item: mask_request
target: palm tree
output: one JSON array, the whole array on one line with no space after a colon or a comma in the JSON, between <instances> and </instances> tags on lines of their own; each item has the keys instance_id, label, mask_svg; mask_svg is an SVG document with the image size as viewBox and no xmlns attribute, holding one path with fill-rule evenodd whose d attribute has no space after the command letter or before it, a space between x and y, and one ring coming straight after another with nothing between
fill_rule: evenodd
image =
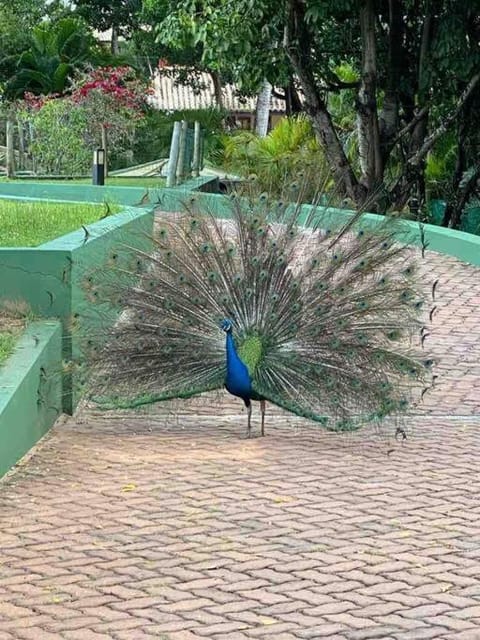
<instances>
[{"instance_id":1,"label":"palm tree","mask_svg":"<svg viewBox=\"0 0 480 640\"><path fill-rule=\"evenodd\" d=\"M73 18L65 18L54 24L41 24L32 31L30 47L19 56L16 66L17 72L7 84L6 93L13 97L22 97L26 91L36 94L64 93L68 86L68 80L76 69L81 66L89 59L94 41L82 23Z\"/></svg>"}]
</instances>

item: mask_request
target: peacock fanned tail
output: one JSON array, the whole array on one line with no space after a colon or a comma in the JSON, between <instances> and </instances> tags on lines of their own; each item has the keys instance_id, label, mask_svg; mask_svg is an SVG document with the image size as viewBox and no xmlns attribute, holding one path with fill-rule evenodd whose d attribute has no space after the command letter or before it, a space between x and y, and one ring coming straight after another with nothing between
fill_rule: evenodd
<instances>
[{"instance_id":1,"label":"peacock fanned tail","mask_svg":"<svg viewBox=\"0 0 480 640\"><path fill-rule=\"evenodd\" d=\"M332 211L273 202L264 194L254 201L233 196L226 200L229 219L219 219L205 211L194 199L181 214L161 214L156 226L151 252L122 247L110 255L108 268L85 279L86 296L100 308L96 318L109 316L111 309L125 309L106 336L100 320L90 326L84 351L94 365L94 388L97 401L111 407L129 407L171 398L185 398L223 387L226 373L224 335L218 327L223 319L231 318L237 352L248 367L254 393L293 413L315 421L331 429L353 429L366 422L406 411L414 391L427 377L432 363L414 343L422 324L422 299L417 287L416 265L411 251L393 240L399 225L388 219L373 231L359 214L342 226Z\"/></svg>"}]
</instances>

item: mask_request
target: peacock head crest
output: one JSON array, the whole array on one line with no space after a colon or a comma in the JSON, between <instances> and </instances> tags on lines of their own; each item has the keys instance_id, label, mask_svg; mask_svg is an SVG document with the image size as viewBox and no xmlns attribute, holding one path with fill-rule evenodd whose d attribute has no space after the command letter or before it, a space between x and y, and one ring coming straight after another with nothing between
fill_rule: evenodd
<instances>
[{"instance_id":1,"label":"peacock head crest","mask_svg":"<svg viewBox=\"0 0 480 640\"><path fill-rule=\"evenodd\" d=\"M233 328L233 324L232 320L228 319L223 319L220 323L220 327L224 332L229 333L231 332Z\"/></svg>"}]
</instances>

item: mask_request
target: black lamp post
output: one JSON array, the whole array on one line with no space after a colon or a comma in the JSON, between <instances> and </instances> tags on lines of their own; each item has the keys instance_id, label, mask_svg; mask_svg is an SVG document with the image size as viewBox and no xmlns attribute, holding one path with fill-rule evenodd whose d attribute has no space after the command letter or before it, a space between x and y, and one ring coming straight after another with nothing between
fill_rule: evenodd
<instances>
[{"instance_id":1,"label":"black lamp post","mask_svg":"<svg viewBox=\"0 0 480 640\"><path fill-rule=\"evenodd\" d=\"M104 185L105 179L105 151L103 148L99 148L94 151L93 159L92 178L92 185Z\"/></svg>"}]
</instances>

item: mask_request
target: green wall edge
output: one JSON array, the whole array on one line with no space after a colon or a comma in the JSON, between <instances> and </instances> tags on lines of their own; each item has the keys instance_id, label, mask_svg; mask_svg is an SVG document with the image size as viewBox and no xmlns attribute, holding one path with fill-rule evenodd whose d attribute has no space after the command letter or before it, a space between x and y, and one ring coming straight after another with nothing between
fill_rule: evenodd
<instances>
[{"instance_id":1,"label":"green wall edge","mask_svg":"<svg viewBox=\"0 0 480 640\"><path fill-rule=\"evenodd\" d=\"M30 323L17 343L15 351L0 368L0 478L26 454L51 427L62 410L62 377L61 373L62 331L60 321L45 320Z\"/></svg>"},{"instance_id":2,"label":"green wall edge","mask_svg":"<svg viewBox=\"0 0 480 640\"><path fill-rule=\"evenodd\" d=\"M480 236L464 232L428 224L422 224L428 246L427 250L433 251L451 256L480 267ZM224 218L229 218L229 209L228 196L210 193L193 193L184 188L178 187L174 189L163 189L158 207L167 211L175 211L193 196L210 210L214 215ZM316 207L316 217L326 225L337 226L344 224L354 215L354 211L322 207ZM402 242L416 246L422 246L420 224L414 221L398 219L398 239ZM366 212L362 217L362 224L374 228L382 224L385 220L384 216ZM303 205L302 209L305 213L305 218L313 207L309 205Z\"/></svg>"}]
</instances>

